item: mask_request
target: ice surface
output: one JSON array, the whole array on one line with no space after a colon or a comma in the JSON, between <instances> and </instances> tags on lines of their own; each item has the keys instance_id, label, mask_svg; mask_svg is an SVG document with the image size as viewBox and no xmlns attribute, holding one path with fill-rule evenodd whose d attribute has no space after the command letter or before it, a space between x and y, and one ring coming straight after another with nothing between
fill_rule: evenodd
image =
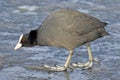
<instances>
[{"instance_id":1,"label":"ice surface","mask_svg":"<svg viewBox=\"0 0 120 80\"><path fill-rule=\"evenodd\" d=\"M0 80L120 80L119 75L120 77L120 21L120 0L0 0ZM69 53L67 50L59 48L44 46L44 47L39 46L28 48L22 48L16 51L14 51L14 47L16 44L19 38L20 34L24 33L28 33L31 29L36 29L41 23L51 12L62 8L69 8L73 9L89 14L98 18L102 21L108 22L109 23L106 28L106 29L110 34L111 35L96 40L91 43L92 51L94 55L94 57L96 57L101 61L101 65L97 64L93 65L92 69L88 70L83 70L80 68L76 68L72 71L73 70L69 70L66 72L50 72L42 70L37 70L25 68L28 67L32 65L36 66L37 65L47 64L48 65L63 65ZM87 60L87 51L85 46L81 46L81 47L76 48L74 52L75 52L72 58L71 62L83 62L80 60Z\"/></svg>"}]
</instances>

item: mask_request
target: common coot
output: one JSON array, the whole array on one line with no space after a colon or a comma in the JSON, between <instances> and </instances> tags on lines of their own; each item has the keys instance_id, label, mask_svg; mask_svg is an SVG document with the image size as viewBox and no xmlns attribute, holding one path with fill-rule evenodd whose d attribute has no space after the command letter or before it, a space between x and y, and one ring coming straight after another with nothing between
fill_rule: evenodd
<instances>
[{"instance_id":1,"label":"common coot","mask_svg":"<svg viewBox=\"0 0 120 80\"><path fill-rule=\"evenodd\" d=\"M82 67L86 69L91 67L93 63L94 59L92 56L92 54L89 43L90 42L96 39L104 36L109 34L105 31L105 28L104 28L107 24L106 22L102 22L96 18L78 11L69 9L63 9L56 11L50 14L42 23L38 29L32 30L27 34L23 34L21 35L17 44L15 48L15 50L21 47L32 47L37 45L42 46L52 46L61 47L67 49L70 53L64 65L64 67L57 66L55 67L43 66L50 69L51 70L61 71L66 70L69 66L70 61L73 54L73 51L75 48L84 44L86 44L86 46L88 50L89 61L83 64L72 64L72 66Z\"/></svg>"}]
</instances>

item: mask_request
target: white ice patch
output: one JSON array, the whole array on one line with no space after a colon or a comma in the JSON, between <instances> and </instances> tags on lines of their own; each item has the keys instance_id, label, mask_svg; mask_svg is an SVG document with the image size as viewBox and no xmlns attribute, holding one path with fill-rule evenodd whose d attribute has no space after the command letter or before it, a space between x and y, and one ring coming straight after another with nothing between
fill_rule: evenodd
<instances>
[{"instance_id":1,"label":"white ice patch","mask_svg":"<svg viewBox=\"0 0 120 80\"><path fill-rule=\"evenodd\" d=\"M79 8L81 9L78 9L78 11L85 13L89 13L89 10L83 9Z\"/></svg>"},{"instance_id":2,"label":"white ice patch","mask_svg":"<svg viewBox=\"0 0 120 80\"><path fill-rule=\"evenodd\" d=\"M101 9L106 9L107 7L103 5L99 5L94 8Z\"/></svg>"},{"instance_id":3,"label":"white ice patch","mask_svg":"<svg viewBox=\"0 0 120 80\"><path fill-rule=\"evenodd\" d=\"M33 11L39 8L40 7L34 6L22 5L24 6L19 6L18 9L21 10Z\"/></svg>"},{"instance_id":4,"label":"white ice patch","mask_svg":"<svg viewBox=\"0 0 120 80\"><path fill-rule=\"evenodd\" d=\"M18 6L18 9L13 11L13 13L21 13L27 15L35 15L38 14L34 11L40 7L34 6L22 5L24 6Z\"/></svg>"},{"instance_id":5,"label":"white ice patch","mask_svg":"<svg viewBox=\"0 0 120 80\"><path fill-rule=\"evenodd\" d=\"M26 15L36 15L37 13L36 12L26 11L14 10L13 13L20 13Z\"/></svg>"},{"instance_id":6,"label":"white ice patch","mask_svg":"<svg viewBox=\"0 0 120 80\"><path fill-rule=\"evenodd\" d=\"M91 6L96 5L95 3L87 1L79 1L83 4L86 4Z\"/></svg>"}]
</instances>

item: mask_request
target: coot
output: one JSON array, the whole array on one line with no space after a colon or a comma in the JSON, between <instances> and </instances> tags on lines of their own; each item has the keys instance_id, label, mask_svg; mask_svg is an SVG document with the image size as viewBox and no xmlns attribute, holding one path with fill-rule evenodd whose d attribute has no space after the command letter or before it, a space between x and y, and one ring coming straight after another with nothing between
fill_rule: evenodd
<instances>
[{"instance_id":1,"label":"coot","mask_svg":"<svg viewBox=\"0 0 120 80\"><path fill-rule=\"evenodd\" d=\"M72 64L72 66L74 66L86 68L90 68L92 66L94 58L93 59L92 54L89 43L90 42L96 39L104 36L109 34L105 31L105 28L104 28L107 24L106 22L102 22L96 18L78 11L69 9L63 9L56 11L50 14L42 23L38 29L32 30L27 34L22 34L20 37L19 41L16 46L15 49L15 50L21 47L32 47L37 45L42 46L52 46L61 47L67 49L70 53L65 63L64 67L57 66L55 67L43 66L50 69L51 70L61 71L66 70L69 66L70 61L73 53L73 51L75 48L84 44L86 44L86 46L88 50L89 61L87 63L81 64Z\"/></svg>"}]
</instances>

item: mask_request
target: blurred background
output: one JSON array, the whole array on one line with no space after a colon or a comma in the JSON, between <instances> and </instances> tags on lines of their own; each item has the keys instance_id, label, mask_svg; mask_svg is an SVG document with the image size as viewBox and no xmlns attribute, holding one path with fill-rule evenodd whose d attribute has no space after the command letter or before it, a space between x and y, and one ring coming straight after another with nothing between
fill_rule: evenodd
<instances>
[{"instance_id":1,"label":"blurred background","mask_svg":"<svg viewBox=\"0 0 120 80\"><path fill-rule=\"evenodd\" d=\"M120 0L0 0L0 80L120 80ZM27 67L32 66L40 66L46 64L51 65L49 66L59 65L63 66L68 55L68 51L64 49L53 47L52 47L44 46L46 47L38 46L31 48L22 48L14 52L14 48L18 40L20 35L24 33L28 33L30 30L38 28L42 22L50 13L54 11L63 8L68 8L80 11L85 13L96 17L102 21L104 21L108 23L106 29L109 33L111 35L98 39L91 43L92 50L95 58L99 59L101 62L101 64L94 64L92 68L92 69L87 70L83 70L80 68L76 68L73 70L69 70L66 72L50 72L42 70L39 70L35 69L35 70L27 68ZM71 63L76 62L84 62L88 60L88 58L87 51L85 46L82 46L75 49L75 52L72 58Z\"/></svg>"}]
</instances>

